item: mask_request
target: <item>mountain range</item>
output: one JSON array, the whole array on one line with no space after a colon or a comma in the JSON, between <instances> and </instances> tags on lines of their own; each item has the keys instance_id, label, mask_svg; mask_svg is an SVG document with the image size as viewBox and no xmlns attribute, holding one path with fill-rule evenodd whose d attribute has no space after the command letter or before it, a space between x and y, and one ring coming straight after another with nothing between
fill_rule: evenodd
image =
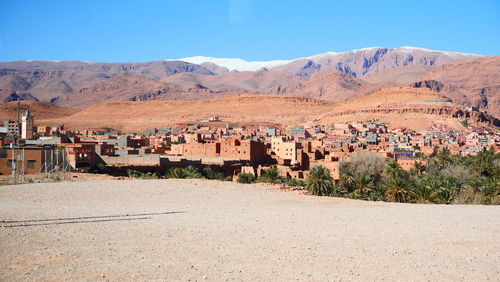
<instances>
[{"instance_id":1,"label":"mountain range","mask_svg":"<svg viewBox=\"0 0 500 282\"><path fill-rule=\"evenodd\" d=\"M373 47L338 53L330 52L303 58L284 60L250 62L235 58L213 58L200 56L143 63L100 63L76 61L57 62L53 61L30 61L0 62L0 99L4 102L19 100L47 101L57 105L72 108L83 108L98 103L113 101L190 100L210 99L251 94L274 94L312 98L336 102L347 101L366 96L383 89L406 86L414 88L426 88L449 98L458 105L475 106L496 116L500 115L500 100L497 93L500 88L500 57L487 57L479 55L440 51L411 47L389 48Z\"/></svg>"}]
</instances>

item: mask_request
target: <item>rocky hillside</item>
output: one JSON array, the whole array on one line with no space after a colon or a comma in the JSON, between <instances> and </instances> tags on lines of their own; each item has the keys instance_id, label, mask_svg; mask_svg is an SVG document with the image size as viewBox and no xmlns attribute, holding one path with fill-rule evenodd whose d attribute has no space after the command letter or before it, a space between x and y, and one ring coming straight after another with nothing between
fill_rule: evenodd
<instances>
[{"instance_id":1,"label":"rocky hillside","mask_svg":"<svg viewBox=\"0 0 500 282\"><path fill-rule=\"evenodd\" d=\"M500 116L500 55L493 57L488 57L456 62L444 65L433 70L425 74L420 81L412 84L413 87L426 87L437 91L453 100L455 102L462 105L470 105L486 111L496 116Z\"/></svg>"},{"instance_id":2,"label":"rocky hillside","mask_svg":"<svg viewBox=\"0 0 500 282\"><path fill-rule=\"evenodd\" d=\"M60 96L52 100L53 103L66 107L79 108L83 108L100 102L117 101L137 101L160 100L193 100L214 98L220 96L220 94L214 93L210 90L198 84L195 84L182 86L175 84L163 82L138 75L126 75L124 76L118 76L96 83L80 87L73 93Z\"/></svg>"},{"instance_id":3,"label":"rocky hillside","mask_svg":"<svg viewBox=\"0 0 500 282\"><path fill-rule=\"evenodd\" d=\"M40 100L49 100L61 95L71 93L82 85L86 85L98 82L113 77L123 75L141 75L153 79L161 79L177 73L186 72L202 73L209 75L214 73L201 66L189 63L177 61L159 61L144 63L107 63L73 62L33 61L19 61L17 62L0 62L0 89L15 91L22 91L30 94Z\"/></svg>"},{"instance_id":4,"label":"rocky hillside","mask_svg":"<svg viewBox=\"0 0 500 282\"><path fill-rule=\"evenodd\" d=\"M427 66L434 67L456 61L480 57L476 55L450 52L436 51L420 48L409 47L389 48L374 47L339 53L327 53L293 61L289 63L271 68L274 70L278 70L292 73L307 77L319 72L331 70L338 70L356 77L363 77L372 74L404 66Z\"/></svg>"},{"instance_id":5,"label":"rocky hillside","mask_svg":"<svg viewBox=\"0 0 500 282\"><path fill-rule=\"evenodd\" d=\"M388 83L379 83L375 84L369 83L345 73L335 70L331 70L324 72L318 73L303 82L304 83L292 94L298 96L339 102L349 100L369 94L384 87L392 85Z\"/></svg>"},{"instance_id":6,"label":"rocky hillside","mask_svg":"<svg viewBox=\"0 0 500 282\"><path fill-rule=\"evenodd\" d=\"M331 102L283 95L242 95L233 97L219 98L207 100L185 101L180 100L172 101L108 102L96 104L81 110L73 115L48 121L52 123L63 123L70 128L93 127L108 127L123 130L136 130L141 131L153 127L160 127L171 124L194 122L213 116L219 116L222 121L246 124L295 124L303 122L332 108L335 104Z\"/></svg>"},{"instance_id":7,"label":"rocky hillside","mask_svg":"<svg viewBox=\"0 0 500 282\"><path fill-rule=\"evenodd\" d=\"M200 57L184 58L192 62L176 61L158 61L146 63L104 63L36 61L0 62L0 101L31 100L50 101L61 106L82 108L97 103L109 101L188 100L210 99L251 93L264 94L284 94L339 102L347 101L368 95L384 88L400 85L432 89L448 97L461 106L473 105L496 116L500 114L500 99L497 93L500 89L499 73L500 69L499 57L482 57L477 55L437 51L411 47L391 48L375 47L340 53L328 53L287 61L247 62L240 59L231 59ZM256 71L238 71L238 69L251 69Z\"/></svg>"},{"instance_id":8,"label":"rocky hillside","mask_svg":"<svg viewBox=\"0 0 500 282\"><path fill-rule=\"evenodd\" d=\"M39 100L28 93L19 92L10 90L4 90L0 89L0 102L4 103L8 102L17 101L21 101L25 100L30 101L37 101Z\"/></svg>"},{"instance_id":9,"label":"rocky hillside","mask_svg":"<svg viewBox=\"0 0 500 282\"><path fill-rule=\"evenodd\" d=\"M269 94L281 94L294 92L298 88L304 83L306 79L296 75L284 72L274 71L256 71L254 72L247 71L243 72L233 72L215 76L196 73L181 73L170 76L161 81L183 85L200 84L216 92L249 92Z\"/></svg>"},{"instance_id":10,"label":"rocky hillside","mask_svg":"<svg viewBox=\"0 0 500 282\"><path fill-rule=\"evenodd\" d=\"M462 128L459 121L465 117L469 117L471 122L496 123L496 119L481 112L468 112L459 107L444 96L432 90L428 89L405 87L398 87L380 90L372 94L349 101L340 103L308 98L283 95L248 94L230 97L217 98L206 100L123 101L98 103L78 111L61 108L53 108L54 113L61 109L71 112L49 118L37 117L37 122L44 124L55 124L64 123L68 128L103 127L108 127L126 131L142 131L147 128L184 123L202 122L210 116L219 116L223 124L227 122L251 125L267 125L271 124L286 127L301 124L330 124L339 122L376 120L390 124L394 127L406 127L414 129L425 129L430 127L434 124L444 124L458 129Z\"/></svg>"}]
</instances>

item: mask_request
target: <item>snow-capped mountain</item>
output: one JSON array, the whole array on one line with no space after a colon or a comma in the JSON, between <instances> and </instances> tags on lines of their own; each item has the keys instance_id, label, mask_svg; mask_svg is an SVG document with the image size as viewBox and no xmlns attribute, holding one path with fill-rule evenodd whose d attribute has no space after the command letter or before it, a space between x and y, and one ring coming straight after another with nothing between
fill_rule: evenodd
<instances>
[{"instance_id":1,"label":"snow-capped mountain","mask_svg":"<svg viewBox=\"0 0 500 282\"><path fill-rule=\"evenodd\" d=\"M246 61L242 59L238 58L219 58L200 56L195 56L191 57L176 59L175 60L187 62L199 65L205 63L212 63L222 67L224 67L231 71L235 70L240 71L256 71L263 68L271 68L277 66L287 64L292 60L283 60L261 61Z\"/></svg>"},{"instance_id":2,"label":"snow-capped mountain","mask_svg":"<svg viewBox=\"0 0 500 282\"><path fill-rule=\"evenodd\" d=\"M401 66L415 65L422 66L436 66L441 65L455 61L476 58L482 55L461 53L457 52L439 51L416 47L404 46L397 48L371 47L344 52L328 52L311 56L289 60L255 61L248 61L238 58L219 58L199 56L176 59L175 60L187 62L195 64L211 63L226 68L231 71L256 71L263 68L288 72L307 77L315 73L327 70L335 69L360 77L376 72Z\"/></svg>"}]
</instances>

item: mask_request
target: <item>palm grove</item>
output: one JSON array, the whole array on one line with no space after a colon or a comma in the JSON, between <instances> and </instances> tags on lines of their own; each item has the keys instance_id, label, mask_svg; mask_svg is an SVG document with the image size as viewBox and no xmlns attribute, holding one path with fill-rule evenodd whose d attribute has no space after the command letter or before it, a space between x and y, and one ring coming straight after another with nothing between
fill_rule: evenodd
<instances>
[{"instance_id":1,"label":"palm grove","mask_svg":"<svg viewBox=\"0 0 500 282\"><path fill-rule=\"evenodd\" d=\"M349 161L341 163L340 179L337 185L335 185L328 169L322 166L316 166L311 169L306 181L299 181L292 179L285 180L289 186L304 186L312 195L342 197L364 200L415 203L460 204L500 204L500 154L490 150L482 152L475 156L466 156L452 155L446 148L429 156L421 156L428 161L426 166L417 161L414 168L408 171L403 170L396 161L388 161L384 158L370 152L361 152L352 155ZM272 174L269 169L256 181L269 182L269 175L280 175L276 168L272 168ZM240 182L248 183L254 179L246 175L239 178Z\"/></svg>"},{"instance_id":2,"label":"palm grove","mask_svg":"<svg viewBox=\"0 0 500 282\"><path fill-rule=\"evenodd\" d=\"M340 181L335 185L329 170L323 166L316 166L311 169L305 181L281 177L278 168L274 167L262 171L261 176L256 179L253 174L245 173L240 173L237 179L238 183L252 183L256 182L277 184L284 183L288 186L305 187L312 195L323 196L343 197L363 200L414 203L459 204L500 204L500 153L495 153L493 149L471 156L452 155L446 148L429 156L419 156L427 161L427 165L417 162L411 170L407 171L403 170L396 161L389 161L379 155L369 152L361 152L351 155L349 162L341 162ZM203 178L230 181L231 177L226 177L220 172L215 172L208 168L201 171L194 167L190 166L186 168L173 168L165 174L164 178ZM146 174L130 170L129 176L137 178L157 178L156 175Z\"/></svg>"}]
</instances>

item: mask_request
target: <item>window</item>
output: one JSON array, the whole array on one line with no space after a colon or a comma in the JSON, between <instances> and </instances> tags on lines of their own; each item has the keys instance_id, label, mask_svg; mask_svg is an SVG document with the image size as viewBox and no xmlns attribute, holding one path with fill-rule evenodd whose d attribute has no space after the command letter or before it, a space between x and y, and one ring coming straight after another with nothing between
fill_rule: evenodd
<instances>
[{"instance_id":1,"label":"window","mask_svg":"<svg viewBox=\"0 0 500 282\"><path fill-rule=\"evenodd\" d=\"M36 161L34 160L28 160L27 163L27 169L34 169L36 164Z\"/></svg>"}]
</instances>

